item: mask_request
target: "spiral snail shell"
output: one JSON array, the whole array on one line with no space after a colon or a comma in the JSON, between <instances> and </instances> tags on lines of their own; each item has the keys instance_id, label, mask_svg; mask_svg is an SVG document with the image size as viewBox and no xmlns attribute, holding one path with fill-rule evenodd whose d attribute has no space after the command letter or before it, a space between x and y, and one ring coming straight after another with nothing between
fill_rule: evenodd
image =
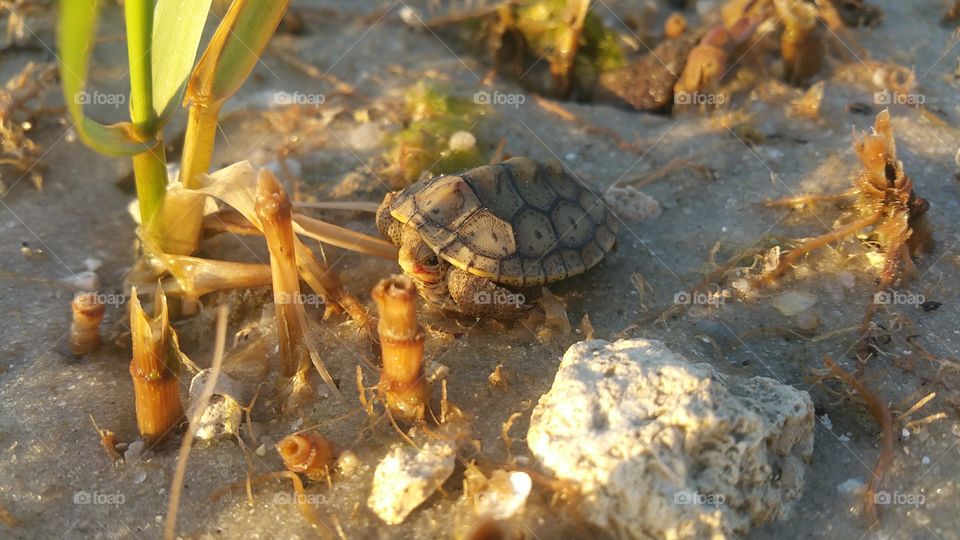
<instances>
[{"instance_id":1,"label":"spiral snail shell","mask_svg":"<svg viewBox=\"0 0 960 540\"><path fill-rule=\"evenodd\" d=\"M335 450L333 445L327 438L315 433L298 433L286 437L279 442L277 446L278 451L287 469L293 472L302 473L312 480L321 480L327 476L335 457Z\"/></svg>"}]
</instances>

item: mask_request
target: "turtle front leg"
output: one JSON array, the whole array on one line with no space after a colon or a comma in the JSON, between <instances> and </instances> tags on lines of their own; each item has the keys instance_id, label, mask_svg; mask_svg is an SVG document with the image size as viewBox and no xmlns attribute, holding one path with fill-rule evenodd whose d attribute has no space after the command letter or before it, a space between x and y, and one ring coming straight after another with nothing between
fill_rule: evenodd
<instances>
[{"instance_id":1,"label":"turtle front leg","mask_svg":"<svg viewBox=\"0 0 960 540\"><path fill-rule=\"evenodd\" d=\"M451 268L447 273L447 283L448 293L464 314L471 316L489 316L501 319L523 315L530 307L524 295L499 285L488 279L480 277L456 268Z\"/></svg>"}]
</instances>

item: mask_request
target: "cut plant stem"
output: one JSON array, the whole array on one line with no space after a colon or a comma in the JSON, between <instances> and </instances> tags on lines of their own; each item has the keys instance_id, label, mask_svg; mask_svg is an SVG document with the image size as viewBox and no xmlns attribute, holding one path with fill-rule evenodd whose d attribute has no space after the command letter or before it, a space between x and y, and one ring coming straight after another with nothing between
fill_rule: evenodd
<instances>
[{"instance_id":1,"label":"cut plant stem","mask_svg":"<svg viewBox=\"0 0 960 540\"><path fill-rule=\"evenodd\" d=\"M371 292L379 312L378 332L380 337L383 365L379 386L385 397L386 405L393 417L405 421L422 421L429 404L430 388L423 374L424 332L422 326L418 325L415 304L417 296L415 284L407 276L394 276L380 281Z\"/></svg>"},{"instance_id":2,"label":"cut plant stem","mask_svg":"<svg viewBox=\"0 0 960 540\"><path fill-rule=\"evenodd\" d=\"M159 443L175 428L184 415L180 394L179 380L180 354L176 336L169 324L167 302L161 289L156 292L153 317L148 317L141 306L135 286L131 292L131 308L130 321L133 356L130 369L134 387L137 422L141 436L151 444Z\"/></svg>"},{"instance_id":3,"label":"cut plant stem","mask_svg":"<svg viewBox=\"0 0 960 540\"><path fill-rule=\"evenodd\" d=\"M304 370L308 361L308 351L304 343L304 328L299 326L299 318L293 313L299 305L300 295L299 280L296 263L294 240L291 217L291 205L282 187L272 174L262 169L258 178L258 187L256 203L256 212L262 224L270 255L273 289L280 349L280 374L287 378L295 376L298 372Z\"/></svg>"},{"instance_id":4,"label":"cut plant stem","mask_svg":"<svg viewBox=\"0 0 960 540\"><path fill-rule=\"evenodd\" d=\"M90 354L101 344L101 337L99 328L105 313L105 304L101 302L96 292L86 292L75 295L71 305L73 316L70 332L70 349L73 354L80 357Z\"/></svg>"},{"instance_id":5,"label":"cut plant stem","mask_svg":"<svg viewBox=\"0 0 960 540\"><path fill-rule=\"evenodd\" d=\"M280 375L289 385L288 408L298 406L312 391L307 378L308 363L313 353L310 348L303 298L300 290L296 254L297 252L291 216L291 204L281 185L269 170L261 169L258 178L255 212L261 223L270 254L280 361ZM334 393L338 394L335 384L317 355L313 362L324 380Z\"/></svg>"}]
</instances>

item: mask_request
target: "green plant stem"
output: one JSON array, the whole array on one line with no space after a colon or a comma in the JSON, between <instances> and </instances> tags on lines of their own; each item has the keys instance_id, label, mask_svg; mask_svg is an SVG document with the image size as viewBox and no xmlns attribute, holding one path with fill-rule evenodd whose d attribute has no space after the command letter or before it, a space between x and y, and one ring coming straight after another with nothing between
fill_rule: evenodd
<instances>
[{"instance_id":1,"label":"green plant stem","mask_svg":"<svg viewBox=\"0 0 960 540\"><path fill-rule=\"evenodd\" d=\"M211 164L216 134L218 118L222 103L207 105L195 103L189 109L187 132L185 136L184 149L181 165L180 180L187 189L198 189L199 183L194 179L197 175L207 173Z\"/></svg>"},{"instance_id":2,"label":"green plant stem","mask_svg":"<svg viewBox=\"0 0 960 540\"><path fill-rule=\"evenodd\" d=\"M127 0L124 5L125 11L128 54L130 73L131 99L130 105L131 119L142 135L147 136L152 135L155 130L155 116L152 97L152 67L150 50L152 34L154 4L152 0Z\"/></svg>"},{"instance_id":3,"label":"green plant stem","mask_svg":"<svg viewBox=\"0 0 960 540\"><path fill-rule=\"evenodd\" d=\"M145 231L149 232L162 246L163 226L163 220L159 219L166 193L167 174L165 152L162 137L158 137L157 143L149 151L133 156L133 167L141 216L141 222Z\"/></svg>"},{"instance_id":4,"label":"green plant stem","mask_svg":"<svg viewBox=\"0 0 960 540\"><path fill-rule=\"evenodd\" d=\"M149 151L133 156L133 165L141 214L141 221L145 231L160 242L163 235L163 223L158 217L162 209L167 181L166 160L162 139L156 131L156 118L152 101L152 69L150 52L152 33L154 2L150 0L128 0L124 3L127 36L128 56L130 71L130 109L131 119L139 136L146 141L156 138L157 142Z\"/></svg>"}]
</instances>

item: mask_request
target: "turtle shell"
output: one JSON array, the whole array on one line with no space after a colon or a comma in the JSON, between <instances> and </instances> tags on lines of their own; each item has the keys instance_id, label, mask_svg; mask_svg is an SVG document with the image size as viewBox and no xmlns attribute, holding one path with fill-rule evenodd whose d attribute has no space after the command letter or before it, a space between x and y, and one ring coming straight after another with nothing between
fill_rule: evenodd
<instances>
[{"instance_id":1,"label":"turtle shell","mask_svg":"<svg viewBox=\"0 0 960 540\"><path fill-rule=\"evenodd\" d=\"M565 172L559 164L542 164L523 157L516 157L495 165L480 166L457 175L441 176L411 185L396 196L390 206L391 215L399 221L415 228L428 246L444 259L456 267L499 283L515 286L534 286L561 280L584 272L597 264L614 245L618 227L599 196Z\"/></svg>"}]
</instances>

